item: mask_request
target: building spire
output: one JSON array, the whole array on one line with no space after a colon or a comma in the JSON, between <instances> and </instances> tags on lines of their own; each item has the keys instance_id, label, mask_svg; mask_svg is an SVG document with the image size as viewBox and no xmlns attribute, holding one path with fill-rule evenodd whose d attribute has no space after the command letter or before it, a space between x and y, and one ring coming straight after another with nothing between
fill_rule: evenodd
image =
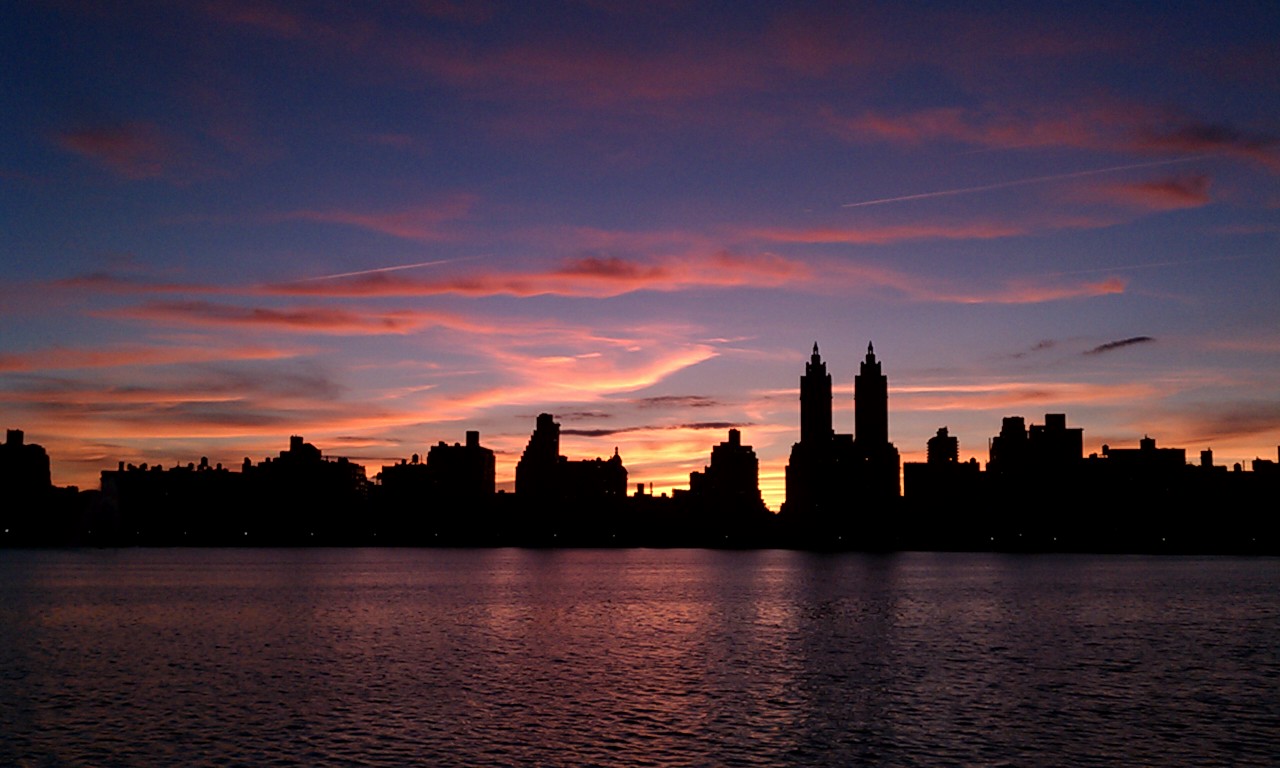
<instances>
[{"instance_id":1,"label":"building spire","mask_svg":"<svg viewBox=\"0 0 1280 768\"><path fill-rule=\"evenodd\" d=\"M812 355L817 356L819 353L818 344L815 340L813 347Z\"/></svg>"}]
</instances>

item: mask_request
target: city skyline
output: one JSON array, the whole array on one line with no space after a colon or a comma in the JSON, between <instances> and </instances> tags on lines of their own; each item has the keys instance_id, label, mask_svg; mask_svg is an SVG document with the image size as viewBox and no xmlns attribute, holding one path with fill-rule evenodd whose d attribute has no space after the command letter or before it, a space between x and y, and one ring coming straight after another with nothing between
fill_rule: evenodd
<instances>
[{"instance_id":1,"label":"city skyline","mask_svg":"<svg viewBox=\"0 0 1280 768\"><path fill-rule=\"evenodd\" d=\"M853 432L853 380L866 343L874 339L889 382L888 438L906 463L924 461L927 440L945 425L964 459L980 457L1002 416L1066 413L1085 428L1084 453L1153 436L1193 452L1210 447L1223 465L1273 456L1280 424L1280 188L1278 8L1091 4L977 10L941 2L898 12L817 4L781 9L765 5L424 3L398 10L233 2L182 8L128 1L103 10L70 2L3 9L5 110L0 121L0 323L0 418L50 450L55 484L88 487L117 460L170 466L203 455L229 466L275 451L283 435L300 432L330 453L377 467L478 429L496 454L498 485L509 489L535 414L556 413L566 455L609 458L617 447L633 477L663 491L684 486L731 427L758 452L763 498L776 511L800 420L795 388L806 350L816 339L833 378L835 432Z\"/></svg>"}]
</instances>

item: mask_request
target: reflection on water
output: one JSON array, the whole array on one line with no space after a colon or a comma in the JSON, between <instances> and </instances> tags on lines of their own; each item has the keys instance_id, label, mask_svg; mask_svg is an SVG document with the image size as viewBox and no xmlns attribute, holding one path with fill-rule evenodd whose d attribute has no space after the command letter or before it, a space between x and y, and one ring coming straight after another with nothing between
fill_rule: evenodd
<instances>
[{"instance_id":1,"label":"reflection on water","mask_svg":"<svg viewBox=\"0 0 1280 768\"><path fill-rule=\"evenodd\" d=\"M1273 765L1280 762L1280 563L1274 560L906 554L889 556L707 551L137 550L76 552L0 552L0 765L296 764L357 765L1127 765Z\"/></svg>"}]
</instances>

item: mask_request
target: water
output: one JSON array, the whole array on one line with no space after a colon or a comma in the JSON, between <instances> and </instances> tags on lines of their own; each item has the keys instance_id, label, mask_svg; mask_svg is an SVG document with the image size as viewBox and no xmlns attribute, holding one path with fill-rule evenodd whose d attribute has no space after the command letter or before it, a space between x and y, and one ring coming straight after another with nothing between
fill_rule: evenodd
<instances>
[{"instance_id":1,"label":"water","mask_svg":"<svg viewBox=\"0 0 1280 768\"><path fill-rule=\"evenodd\" d=\"M69 552L0 552L0 766L280 765L396 766L407 765L876 765L965 766L1280 765L1280 561L1270 559L961 555L822 555L774 551L125 550Z\"/></svg>"}]
</instances>

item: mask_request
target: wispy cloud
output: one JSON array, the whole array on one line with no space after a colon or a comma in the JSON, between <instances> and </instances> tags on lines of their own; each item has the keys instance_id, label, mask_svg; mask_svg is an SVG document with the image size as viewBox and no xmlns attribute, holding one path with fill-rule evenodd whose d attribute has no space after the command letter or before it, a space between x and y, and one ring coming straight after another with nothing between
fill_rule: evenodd
<instances>
[{"instance_id":1,"label":"wispy cloud","mask_svg":"<svg viewBox=\"0 0 1280 768\"><path fill-rule=\"evenodd\" d=\"M1065 409L1070 406L1126 403L1152 398L1164 392L1156 384L1140 383L1103 384L1068 381L1003 381L1005 382L891 386L890 393L896 408L904 414L919 411L973 411L996 410L1014 411L1033 406Z\"/></svg>"},{"instance_id":2,"label":"wispy cloud","mask_svg":"<svg viewBox=\"0 0 1280 768\"><path fill-rule=\"evenodd\" d=\"M27 372L66 369L139 367L247 360L275 360L298 356L305 353L303 349L253 345L230 346L206 342L200 345L159 343L151 345L137 343L108 345L98 348L72 347L57 347L18 354L0 354L0 372Z\"/></svg>"},{"instance_id":3,"label":"wispy cloud","mask_svg":"<svg viewBox=\"0 0 1280 768\"><path fill-rule=\"evenodd\" d=\"M207 327L221 326L325 334L354 335L403 334L418 330L438 321L439 316L417 311L352 311L338 308L308 307L281 309L261 307L245 307L194 301L154 302L133 307L98 312L103 316L140 320L161 324L177 323Z\"/></svg>"},{"instance_id":4,"label":"wispy cloud","mask_svg":"<svg viewBox=\"0 0 1280 768\"><path fill-rule=\"evenodd\" d=\"M1224 123L1206 122L1137 104L1084 106L1069 113L1026 111L997 107L983 109L933 108L900 113L866 112L853 116L841 116L829 111L825 115L831 131L851 141L875 141L909 145L946 141L986 148L1069 148L1188 155L1225 155L1261 165L1273 171L1280 170L1280 137L1264 133L1247 133Z\"/></svg>"},{"instance_id":5,"label":"wispy cloud","mask_svg":"<svg viewBox=\"0 0 1280 768\"><path fill-rule=\"evenodd\" d=\"M716 406L721 404L714 398L698 395L663 395L640 398L631 402L641 408L704 408Z\"/></svg>"},{"instance_id":6,"label":"wispy cloud","mask_svg":"<svg viewBox=\"0 0 1280 768\"><path fill-rule=\"evenodd\" d=\"M869 200L843 204L843 208L854 208L977 193L1031 185L1044 184L1093 176L1195 161L1205 159L1205 154L1191 157L1143 163L1120 165L1059 174L1046 175L989 184ZM1207 177L1199 176L1203 181L1203 191L1207 191Z\"/></svg>"},{"instance_id":7,"label":"wispy cloud","mask_svg":"<svg viewBox=\"0 0 1280 768\"><path fill-rule=\"evenodd\" d=\"M263 218L268 221L300 221L350 226L400 238L426 242L443 240L452 236L445 226L466 218L478 200L472 195L459 194L437 202L391 211L367 211L335 209L298 210L267 214Z\"/></svg>"},{"instance_id":8,"label":"wispy cloud","mask_svg":"<svg viewBox=\"0 0 1280 768\"><path fill-rule=\"evenodd\" d=\"M560 430L562 435L568 435L590 437L599 437L614 436L628 433L661 431L668 430L712 430L721 431L733 428L750 427L751 423L725 422L693 422L680 424L664 425L641 425L613 428L583 429L576 428Z\"/></svg>"},{"instance_id":9,"label":"wispy cloud","mask_svg":"<svg viewBox=\"0 0 1280 768\"><path fill-rule=\"evenodd\" d=\"M776 287L809 279L810 273L805 263L771 255L745 256L722 252L698 258L662 258L646 260L591 256L569 259L546 270L474 271L465 274L431 279L415 279L378 273L322 282L273 284L259 289L264 293L281 295L344 296L423 296L449 294L475 297L505 295L521 297L548 295L606 298L644 290L666 292L697 288Z\"/></svg>"},{"instance_id":10,"label":"wispy cloud","mask_svg":"<svg viewBox=\"0 0 1280 768\"><path fill-rule=\"evenodd\" d=\"M1028 349L1011 354L1010 357L1014 359L1021 359L1031 355L1050 350L1057 346L1057 341L1050 339L1046 339L1040 341L1033 345Z\"/></svg>"},{"instance_id":11,"label":"wispy cloud","mask_svg":"<svg viewBox=\"0 0 1280 768\"><path fill-rule=\"evenodd\" d=\"M1086 200L1096 200L1155 211L1175 210L1200 207L1213 202L1209 192L1211 184L1210 178L1202 173L1147 181L1099 185L1080 193L1079 197Z\"/></svg>"},{"instance_id":12,"label":"wispy cloud","mask_svg":"<svg viewBox=\"0 0 1280 768\"><path fill-rule=\"evenodd\" d=\"M136 180L157 178L165 175L176 160L176 152L172 140L152 123L139 121L105 125L85 126L58 133L53 137L56 144L65 150L81 156L125 178Z\"/></svg>"}]
</instances>

